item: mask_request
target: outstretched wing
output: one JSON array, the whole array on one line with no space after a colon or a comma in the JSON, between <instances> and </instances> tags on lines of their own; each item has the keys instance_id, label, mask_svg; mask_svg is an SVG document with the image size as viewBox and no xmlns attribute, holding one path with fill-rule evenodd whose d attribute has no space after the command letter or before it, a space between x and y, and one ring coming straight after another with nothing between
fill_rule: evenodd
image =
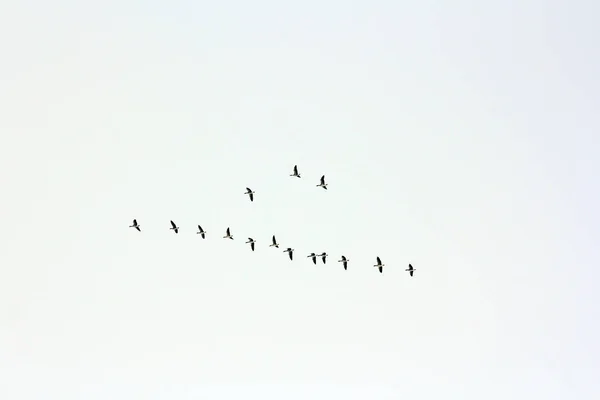
<instances>
[{"instance_id":1,"label":"outstretched wing","mask_svg":"<svg viewBox=\"0 0 600 400\"><path fill-rule=\"evenodd\" d=\"M298 172L297 165L295 165L294 168L294 174L296 174L297 176Z\"/></svg>"},{"instance_id":2,"label":"outstretched wing","mask_svg":"<svg viewBox=\"0 0 600 400\"><path fill-rule=\"evenodd\" d=\"M251 201L253 201L253 197L254 197L252 193L250 193L249 196Z\"/></svg>"},{"instance_id":3,"label":"outstretched wing","mask_svg":"<svg viewBox=\"0 0 600 400\"><path fill-rule=\"evenodd\" d=\"M324 185L325 183L325 175L323 175L320 180L321 184Z\"/></svg>"},{"instance_id":4,"label":"outstretched wing","mask_svg":"<svg viewBox=\"0 0 600 400\"><path fill-rule=\"evenodd\" d=\"M411 277L413 276L413 272L415 271L411 270L410 269L409 273Z\"/></svg>"},{"instance_id":5,"label":"outstretched wing","mask_svg":"<svg viewBox=\"0 0 600 400\"><path fill-rule=\"evenodd\" d=\"M135 228L139 231L141 231L140 227L136 225Z\"/></svg>"},{"instance_id":6,"label":"outstretched wing","mask_svg":"<svg viewBox=\"0 0 600 400\"><path fill-rule=\"evenodd\" d=\"M171 220L170 222L173 228L175 229L176 228L176 224Z\"/></svg>"},{"instance_id":7,"label":"outstretched wing","mask_svg":"<svg viewBox=\"0 0 600 400\"><path fill-rule=\"evenodd\" d=\"M254 251L255 247L255 243L253 242L252 241L251 246L252 251Z\"/></svg>"},{"instance_id":8,"label":"outstretched wing","mask_svg":"<svg viewBox=\"0 0 600 400\"><path fill-rule=\"evenodd\" d=\"M227 236L230 236L230 228L228 227L226 231Z\"/></svg>"},{"instance_id":9,"label":"outstretched wing","mask_svg":"<svg viewBox=\"0 0 600 400\"><path fill-rule=\"evenodd\" d=\"M288 252L290 260L293 260L293 252L291 251Z\"/></svg>"},{"instance_id":10,"label":"outstretched wing","mask_svg":"<svg viewBox=\"0 0 600 400\"><path fill-rule=\"evenodd\" d=\"M381 261L380 257L377 257L377 264L380 265L382 264Z\"/></svg>"},{"instance_id":11,"label":"outstretched wing","mask_svg":"<svg viewBox=\"0 0 600 400\"><path fill-rule=\"evenodd\" d=\"M379 268L379 272L382 273L383 271L383 269L381 265Z\"/></svg>"},{"instance_id":12,"label":"outstretched wing","mask_svg":"<svg viewBox=\"0 0 600 400\"><path fill-rule=\"evenodd\" d=\"M134 226L137 225L137 220L135 219L134 218L133 223Z\"/></svg>"},{"instance_id":13,"label":"outstretched wing","mask_svg":"<svg viewBox=\"0 0 600 400\"><path fill-rule=\"evenodd\" d=\"M344 261L343 264L344 269L347 270L347 262Z\"/></svg>"}]
</instances>

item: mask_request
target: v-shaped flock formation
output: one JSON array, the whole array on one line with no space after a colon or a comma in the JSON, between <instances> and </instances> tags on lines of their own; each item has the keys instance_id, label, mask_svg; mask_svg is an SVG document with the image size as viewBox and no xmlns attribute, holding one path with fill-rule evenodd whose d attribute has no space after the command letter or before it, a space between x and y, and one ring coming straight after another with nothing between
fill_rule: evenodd
<instances>
[{"instance_id":1,"label":"v-shaped flock formation","mask_svg":"<svg viewBox=\"0 0 600 400\"><path fill-rule=\"evenodd\" d=\"M318 254L313 252L306 257L311 258L314 264L317 265L317 257L321 258L323 264L326 264L326 260L329 255L325 252ZM385 266L379 256L376 257L376 263L372 266L378 268L379 272L383 274L383 267ZM344 270L347 270L350 259L343 254L338 262L342 263ZM250 201L254 202L254 197L255 191L247 187L244 194L249 196ZM325 175L323 175L316 187L320 187L326 190L328 185L325 181ZM223 238L233 240L234 238L229 227L227 227ZM180 229L172 219L170 222L171 226L169 229L174 231L177 235ZM198 229L197 234L201 235L202 239L206 239L206 231L199 225L197 225ZM256 240L252 238L249 238L245 243L250 245L251 250L254 252ZM141 227L137 221L137 219L133 219L133 224L128 227L134 228L141 233ZM283 252L288 254L290 260L293 260L293 256L294 248L288 247ZM293 172L290 176L294 177L301 178L297 165L294 165ZM275 234L272 237L272 242L269 247L279 248L279 244L276 239ZM412 277L415 269L411 264L408 264L408 269L404 270L409 272Z\"/></svg>"}]
</instances>

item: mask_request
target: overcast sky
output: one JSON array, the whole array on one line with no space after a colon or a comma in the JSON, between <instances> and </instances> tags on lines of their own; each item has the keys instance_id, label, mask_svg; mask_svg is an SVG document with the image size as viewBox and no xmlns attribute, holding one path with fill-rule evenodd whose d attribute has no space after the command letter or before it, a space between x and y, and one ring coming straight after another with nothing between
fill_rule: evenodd
<instances>
[{"instance_id":1,"label":"overcast sky","mask_svg":"<svg viewBox=\"0 0 600 400\"><path fill-rule=\"evenodd\" d=\"M594 1L239 1L6 1L0 5L0 388L1 399L172 399L595 399L600 397L599 293L599 204L600 4ZM330 253L327 263L315 265L305 256L314 251ZM386 265L382 275L373 266L378 255ZM342 254L351 259L347 272L337 261ZM205 241L194 233L198 223L208 232ZM327 191L315 186L324 173L329 184ZM257 240L255 253L244 243L249 236ZM290 177L294 163L299 166L302 179ZM181 228L179 235L168 229L172 218ZM244 193L247 186L256 191L254 203ZM274 233L282 247L267 247ZM405 270L410 262L417 269L411 278ZM134 217L143 231L128 228ZM221 238L230 226L234 241ZM282 250L295 248L293 262Z\"/></svg>"}]
</instances>

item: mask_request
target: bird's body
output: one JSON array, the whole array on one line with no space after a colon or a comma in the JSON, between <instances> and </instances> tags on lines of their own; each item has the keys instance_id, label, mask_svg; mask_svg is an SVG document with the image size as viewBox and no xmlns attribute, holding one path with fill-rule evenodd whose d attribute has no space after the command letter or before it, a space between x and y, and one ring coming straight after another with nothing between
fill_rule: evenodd
<instances>
[{"instance_id":1,"label":"bird's body","mask_svg":"<svg viewBox=\"0 0 600 400\"><path fill-rule=\"evenodd\" d=\"M377 257L377 264L373 266L378 268L380 273L384 272L383 271L383 266L385 266L386 265L382 263L380 257Z\"/></svg>"},{"instance_id":2,"label":"bird's body","mask_svg":"<svg viewBox=\"0 0 600 400\"><path fill-rule=\"evenodd\" d=\"M245 243L249 243L252 250L253 252L255 248L255 243L256 241L252 238L248 238L248 241Z\"/></svg>"},{"instance_id":3,"label":"bird's body","mask_svg":"<svg viewBox=\"0 0 600 400\"><path fill-rule=\"evenodd\" d=\"M244 194L250 195L249 196L250 200L253 201L254 195L255 192L250 189L251 188L246 188L247 190Z\"/></svg>"},{"instance_id":4,"label":"bird's body","mask_svg":"<svg viewBox=\"0 0 600 400\"><path fill-rule=\"evenodd\" d=\"M347 265L348 261L351 261L348 259L343 255L342 255L340 260L337 261L343 263L343 266L346 271L347 269Z\"/></svg>"},{"instance_id":5,"label":"bird's body","mask_svg":"<svg viewBox=\"0 0 600 400\"><path fill-rule=\"evenodd\" d=\"M230 228L228 227L226 231L226 235L224 236L223 237L223 238L228 239L234 240L233 239L233 237L230 232Z\"/></svg>"},{"instance_id":6,"label":"bird's body","mask_svg":"<svg viewBox=\"0 0 600 400\"><path fill-rule=\"evenodd\" d=\"M316 265L316 258L317 256L314 252L312 253L311 254L306 257L308 258L312 258L313 263Z\"/></svg>"},{"instance_id":7,"label":"bird's body","mask_svg":"<svg viewBox=\"0 0 600 400\"><path fill-rule=\"evenodd\" d=\"M293 260L293 253L294 249L288 247L287 249L282 252L287 252L289 255L290 260Z\"/></svg>"},{"instance_id":8,"label":"bird's body","mask_svg":"<svg viewBox=\"0 0 600 400\"><path fill-rule=\"evenodd\" d=\"M328 256L326 252L324 252L318 256L321 257L322 260L325 265L326 261L326 257Z\"/></svg>"},{"instance_id":9,"label":"bird's body","mask_svg":"<svg viewBox=\"0 0 600 400\"><path fill-rule=\"evenodd\" d=\"M293 174L290 175L290 176L299 178L301 177L298 171L297 165L295 165L293 170Z\"/></svg>"},{"instance_id":10,"label":"bird's body","mask_svg":"<svg viewBox=\"0 0 600 400\"><path fill-rule=\"evenodd\" d=\"M195 233L202 235L201 236L204 240L205 238L206 230L205 232L199 224L198 226L198 229L199 231Z\"/></svg>"},{"instance_id":11,"label":"bird's body","mask_svg":"<svg viewBox=\"0 0 600 400\"><path fill-rule=\"evenodd\" d=\"M411 277L413 276L413 273L415 269L413 268L412 264L409 264L409 268L404 271L408 271Z\"/></svg>"},{"instance_id":12,"label":"bird's body","mask_svg":"<svg viewBox=\"0 0 600 400\"><path fill-rule=\"evenodd\" d=\"M320 180L320 184L316 185L317 187L321 187L326 190L327 190L327 184L325 182L325 175L323 175Z\"/></svg>"},{"instance_id":13,"label":"bird's body","mask_svg":"<svg viewBox=\"0 0 600 400\"><path fill-rule=\"evenodd\" d=\"M275 235L273 235L272 240L272 244L268 246L271 247L279 248L279 245L276 240Z\"/></svg>"},{"instance_id":14,"label":"bird's body","mask_svg":"<svg viewBox=\"0 0 600 400\"><path fill-rule=\"evenodd\" d=\"M141 232L140 225L138 224L136 219L134 219L133 222L133 224L128 227L132 227L134 228Z\"/></svg>"},{"instance_id":15,"label":"bird's body","mask_svg":"<svg viewBox=\"0 0 600 400\"><path fill-rule=\"evenodd\" d=\"M178 228L175 223L171 220L170 222L171 224L171 228L169 229L173 230L177 234L179 230L179 226Z\"/></svg>"}]
</instances>

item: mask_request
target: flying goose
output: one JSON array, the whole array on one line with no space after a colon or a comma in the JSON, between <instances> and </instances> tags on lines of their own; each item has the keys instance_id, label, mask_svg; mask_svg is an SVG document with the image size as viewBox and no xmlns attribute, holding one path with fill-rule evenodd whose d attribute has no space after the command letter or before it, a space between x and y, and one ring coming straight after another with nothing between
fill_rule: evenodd
<instances>
[{"instance_id":1,"label":"flying goose","mask_svg":"<svg viewBox=\"0 0 600 400\"><path fill-rule=\"evenodd\" d=\"M313 263L316 265L316 258L317 256L314 252L312 253L311 254L306 257L308 258L312 258Z\"/></svg>"},{"instance_id":2,"label":"flying goose","mask_svg":"<svg viewBox=\"0 0 600 400\"><path fill-rule=\"evenodd\" d=\"M222 237L224 238L233 240L233 237L230 232L230 228L228 227L226 231L226 235Z\"/></svg>"},{"instance_id":3,"label":"flying goose","mask_svg":"<svg viewBox=\"0 0 600 400\"><path fill-rule=\"evenodd\" d=\"M415 270L411 264L409 264L409 268L404 271L409 271L410 276L412 277L413 275L414 270Z\"/></svg>"},{"instance_id":4,"label":"flying goose","mask_svg":"<svg viewBox=\"0 0 600 400\"><path fill-rule=\"evenodd\" d=\"M175 223L171 220L170 222L172 227L170 229L174 230L175 233L178 233L179 227L177 227Z\"/></svg>"},{"instance_id":5,"label":"flying goose","mask_svg":"<svg viewBox=\"0 0 600 400\"><path fill-rule=\"evenodd\" d=\"M202 235L200 236L204 239L205 239L205 235L206 231L204 231L200 225L198 225L198 229L199 231L195 233Z\"/></svg>"},{"instance_id":6,"label":"flying goose","mask_svg":"<svg viewBox=\"0 0 600 400\"><path fill-rule=\"evenodd\" d=\"M385 264L382 264L380 257L377 257L377 264L373 266L376 267L378 267L380 273L384 272L383 271L383 266L385 266Z\"/></svg>"},{"instance_id":7,"label":"flying goose","mask_svg":"<svg viewBox=\"0 0 600 400\"><path fill-rule=\"evenodd\" d=\"M247 239L249 240L245 243L249 243L251 247L252 251L254 251L255 247L255 243L256 241L254 239L250 238Z\"/></svg>"},{"instance_id":8,"label":"flying goose","mask_svg":"<svg viewBox=\"0 0 600 400\"><path fill-rule=\"evenodd\" d=\"M342 262L343 264L344 269L347 270L347 265L348 261L351 261L348 259L343 255L342 255L340 260L338 260L338 262Z\"/></svg>"},{"instance_id":9,"label":"flying goose","mask_svg":"<svg viewBox=\"0 0 600 400\"><path fill-rule=\"evenodd\" d=\"M317 187L321 187L326 190L327 190L327 184L325 182L325 175L323 175L320 180L320 184L316 185Z\"/></svg>"},{"instance_id":10,"label":"flying goose","mask_svg":"<svg viewBox=\"0 0 600 400\"><path fill-rule=\"evenodd\" d=\"M272 244L268 246L270 247L274 247L279 248L279 244L276 241L275 235L273 235L272 240Z\"/></svg>"},{"instance_id":11,"label":"flying goose","mask_svg":"<svg viewBox=\"0 0 600 400\"><path fill-rule=\"evenodd\" d=\"M249 188L245 188L248 190L243 194L248 194L251 201L253 201L253 196L254 198L253 194L256 193Z\"/></svg>"},{"instance_id":12,"label":"flying goose","mask_svg":"<svg viewBox=\"0 0 600 400\"><path fill-rule=\"evenodd\" d=\"M294 249L288 247L287 249L282 252L287 252L289 255L290 260L293 260L293 254L292 254L294 250Z\"/></svg>"},{"instance_id":13,"label":"flying goose","mask_svg":"<svg viewBox=\"0 0 600 400\"><path fill-rule=\"evenodd\" d=\"M136 229L141 232L140 225L138 224L136 219L133 219L133 224L130 226L128 227L132 227Z\"/></svg>"},{"instance_id":14,"label":"flying goose","mask_svg":"<svg viewBox=\"0 0 600 400\"><path fill-rule=\"evenodd\" d=\"M294 166L293 174L290 175L290 176L299 178L301 177L298 171L297 165Z\"/></svg>"},{"instance_id":15,"label":"flying goose","mask_svg":"<svg viewBox=\"0 0 600 400\"><path fill-rule=\"evenodd\" d=\"M326 263L326 257L329 256L325 253L327 252L323 252L323 253L319 255L321 257L324 264Z\"/></svg>"}]
</instances>

